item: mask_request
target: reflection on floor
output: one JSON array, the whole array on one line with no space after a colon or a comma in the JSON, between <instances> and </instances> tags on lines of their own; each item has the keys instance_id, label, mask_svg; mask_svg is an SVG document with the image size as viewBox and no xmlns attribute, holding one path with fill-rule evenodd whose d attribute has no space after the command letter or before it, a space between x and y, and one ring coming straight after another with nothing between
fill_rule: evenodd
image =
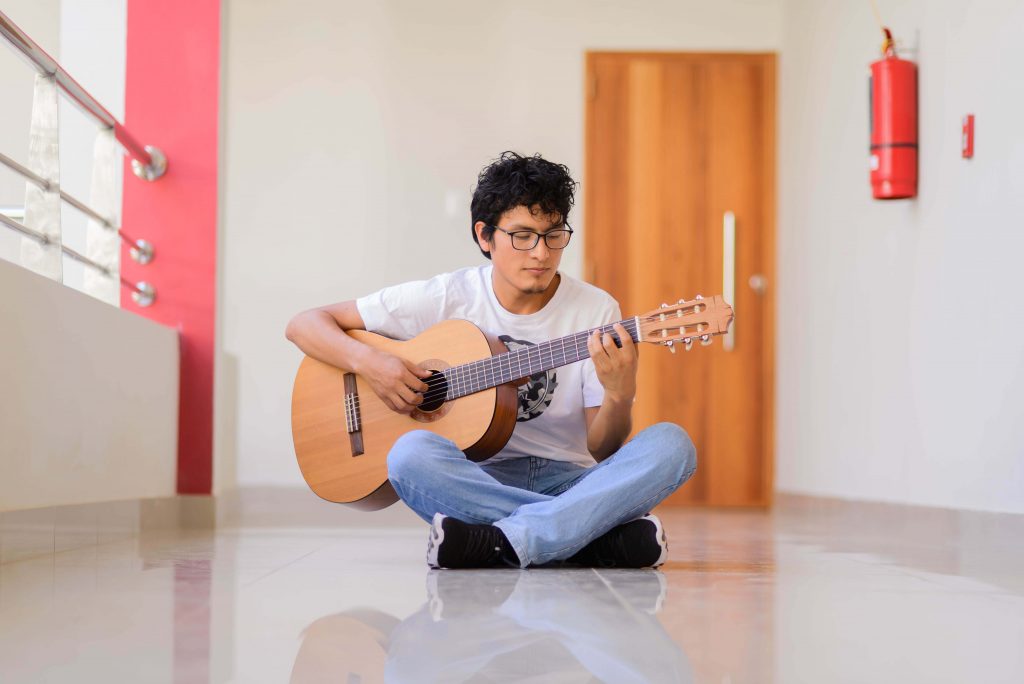
<instances>
[{"instance_id":1,"label":"reflection on floor","mask_svg":"<svg viewBox=\"0 0 1024 684\"><path fill-rule=\"evenodd\" d=\"M772 513L667 509L660 512L670 535L670 561L661 571L575 570L429 571L423 560L427 526L401 515L360 518L373 527L273 527L255 515L246 524L217 530L152 533L0 565L0 681L291 682L713 682L1024 681L1024 517L784 498Z\"/></svg>"}]
</instances>

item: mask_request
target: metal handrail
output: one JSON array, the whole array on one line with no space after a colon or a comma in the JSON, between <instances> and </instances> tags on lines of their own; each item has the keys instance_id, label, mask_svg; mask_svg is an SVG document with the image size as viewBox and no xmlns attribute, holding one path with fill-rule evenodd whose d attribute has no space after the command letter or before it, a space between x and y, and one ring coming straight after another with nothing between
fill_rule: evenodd
<instances>
[{"instance_id":1,"label":"metal handrail","mask_svg":"<svg viewBox=\"0 0 1024 684\"><path fill-rule=\"evenodd\" d=\"M0 152L0 164L6 166L45 191L58 191L61 199L76 209L90 217L106 229L116 232L121 240L128 244L132 258L142 264L150 263L154 255L152 244L145 240L133 239L112 221L60 188L53 182L37 174L15 160Z\"/></svg>"},{"instance_id":2,"label":"metal handrail","mask_svg":"<svg viewBox=\"0 0 1024 684\"><path fill-rule=\"evenodd\" d=\"M155 180L165 173L167 166L167 159L157 147L141 145L119 121L79 84L51 57L4 14L0 11L0 35L7 39L11 46L43 73L54 77L57 83L70 100L105 126L113 129L115 138L132 156L132 167L135 175L150 181Z\"/></svg>"},{"instance_id":3,"label":"metal handrail","mask_svg":"<svg viewBox=\"0 0 1024 684\"><path fill-rule=\"evenodd\" d=\"M166 172L167 162L165 155L157 147L141 145L116 118L79 84L49 55L2 12L0 12L0 34L18 52L42 73L50 77L72 102L113 132L114 139L132 156L131 165L136 176L148 181L154 181ZM105 229L115 231L121 239L129 244L131 257L142 265L148 263L153 257L153 246L145 240L134 240L126 234L111 220L61 189L58 182L47 179L0 152L0 162L47 192L58 193L60 199L99 223ZM0 212L0 223L46 245L60 242L61 253L110 277L115 277L114 269L91 259L64 244L59 240L29 227ZM141 306L150 306L155 299L155 288L147 282L132 283L118 273L116 277L121 284L132 290L132 299Z\"/></svg>"},{"instance_id":4,"label":"metal handrail","mask_svg":"<svg viewBox=\"0 0 1024 684\"><path fill-rule=\"evenodd\" d=\"M12 229L41 242L41 244L49 244L52 240L47 236L40 232L30 228L0 212L0 222Z\"/></svg>"},{"instance_id":5,"label":"metal handrail","mask_svg":"<svg viewBox=\"0 0 1024 684\"><path fill-rule=\"evenodd\" d=\"M46 191L49 191L52 183L15 160L0 152L0 163L6 166Z\"/></svg>"},{"instance_id":6,"label":"metal handrail","mask_svg":"<svg viewBox=\"0 0 1024 684\"><path fill-rule=\"evenodd\" d=\"M142 306L149 306L155 298L155 290L152 285L144 281L133 283L119 274L118 278L121 284L131 290L133 299ZM45 245L50 245L54 241L42 232L32 229L0 212L0 222L10 228ZM95 269L109 277L113 277L114 273L111 268L85 256L67 245L61 244L62 253L79 262Z\"/></svg>"}]
</instances>

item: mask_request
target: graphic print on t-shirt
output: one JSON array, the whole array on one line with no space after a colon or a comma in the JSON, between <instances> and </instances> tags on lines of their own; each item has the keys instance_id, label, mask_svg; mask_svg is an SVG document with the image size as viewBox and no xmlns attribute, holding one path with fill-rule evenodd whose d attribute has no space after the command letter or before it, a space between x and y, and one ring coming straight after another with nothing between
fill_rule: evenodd
<instances>
[{"instance_id":1,"label":"graphic print on t-shirt","mask_svg":"<svg viewBox=\"0 0 1024 684\"><path fill-rule=\"evenodd\" d=\"M550 404L557 385L557 372L554 369L531 375L526 383L518 388L518 409L517 422L525 422L539 417ZM522 340L515 340L507 335L500 335L499 339L506 344L507 348L512 351L535 344L531 342Z\"/></svg>"}]
</instances>

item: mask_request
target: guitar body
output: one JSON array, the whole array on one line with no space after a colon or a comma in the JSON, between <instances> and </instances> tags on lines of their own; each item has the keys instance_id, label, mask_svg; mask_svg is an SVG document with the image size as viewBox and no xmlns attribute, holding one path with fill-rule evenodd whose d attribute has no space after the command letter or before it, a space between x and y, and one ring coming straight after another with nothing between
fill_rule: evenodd
<instances>
[{"instance_id":1,"label":"guitar body","mask_svg":"<svg viewBox=\"0 0 1024 684\"><path fill-rule=\"evenodd\" d=\"M358 375L306 357L297 371L292 397L292 433L298 464L308 486L322 499L366 510L385 508L399 499L388 480L387 455L401 436L415 429L431 431L453 442L472 461L483 461L503 449L514 431L518 410L518 385L529 376L590 358L586 339L594 332L608 333L621 345L614 326L620 326L634 341L662 345L674 352L677 343L688 351L695 342L710 344L713 336L727 333L734 311L720 294L706 299L698 296L624 320L511 351L502 342L465 320L447 320L404 342L363 331L347 331L355 340L412 362L434 373L423 381L431 388L424 393L424 400L410 416L391 410Z\"/></svg>"},{"instance_id":2,"label":"guitar body","mask_svg":"<svg viewBox=\"0 0 1024 684\"><path fill-rule=\"evenodd\" d=\"M306 357L298 369L292 396L292 432L298 464L308 486L322 499L372 511L389 506L399 498L387 479L387 454L400 436L414 429L428 430L451 440L473 461L483 461L504 448L515 426L518 408L515 384L504 384L443 403L438 410L402 415L389 408L360 376ZM360 342L436 371L482 359L507 351L504 343L465 320L449 320L432 327L409 341L396 341L367 331L353 330L347 333ZM347 400L359 409L359 430L354 439L346 419L346 392L353 393L359 398Z\"/></svg>"}]
</instances>

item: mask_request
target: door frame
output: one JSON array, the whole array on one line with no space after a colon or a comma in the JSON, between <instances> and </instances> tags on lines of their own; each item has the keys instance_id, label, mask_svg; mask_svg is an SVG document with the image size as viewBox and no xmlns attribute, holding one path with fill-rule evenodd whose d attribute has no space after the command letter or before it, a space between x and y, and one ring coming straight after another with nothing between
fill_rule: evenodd
<instances>
[{"instance_id":1,"label":"door frame","mask_svg":"<svg viewBox=\"0 0 1024 684\"><path fill-rule=\"evenodd\" d=\"M764 149L760 171L764 218L762 230L762 272L768 284L762 298L763 304L761 361L763 377L761 402L762 438L764 453L762 499L753 505L757 507L771 507L774 498L775 446L775 333L777 274L776 232L777 214L777 96L777 54L773 52L711 52L589 50L585 54L583 75L585 107L583 183L593 176L593 153L590 145L597 85L593 70L594 59L608 56L630 58L669 58L682 61L704 61L719 58L755 63L763 67L765 78L761 102L763 116L761 133ZM590 234L586 227L593 195L585 193L583 212L584 274L589 282L595 274Z\"/></svg>"}]
</instances>

